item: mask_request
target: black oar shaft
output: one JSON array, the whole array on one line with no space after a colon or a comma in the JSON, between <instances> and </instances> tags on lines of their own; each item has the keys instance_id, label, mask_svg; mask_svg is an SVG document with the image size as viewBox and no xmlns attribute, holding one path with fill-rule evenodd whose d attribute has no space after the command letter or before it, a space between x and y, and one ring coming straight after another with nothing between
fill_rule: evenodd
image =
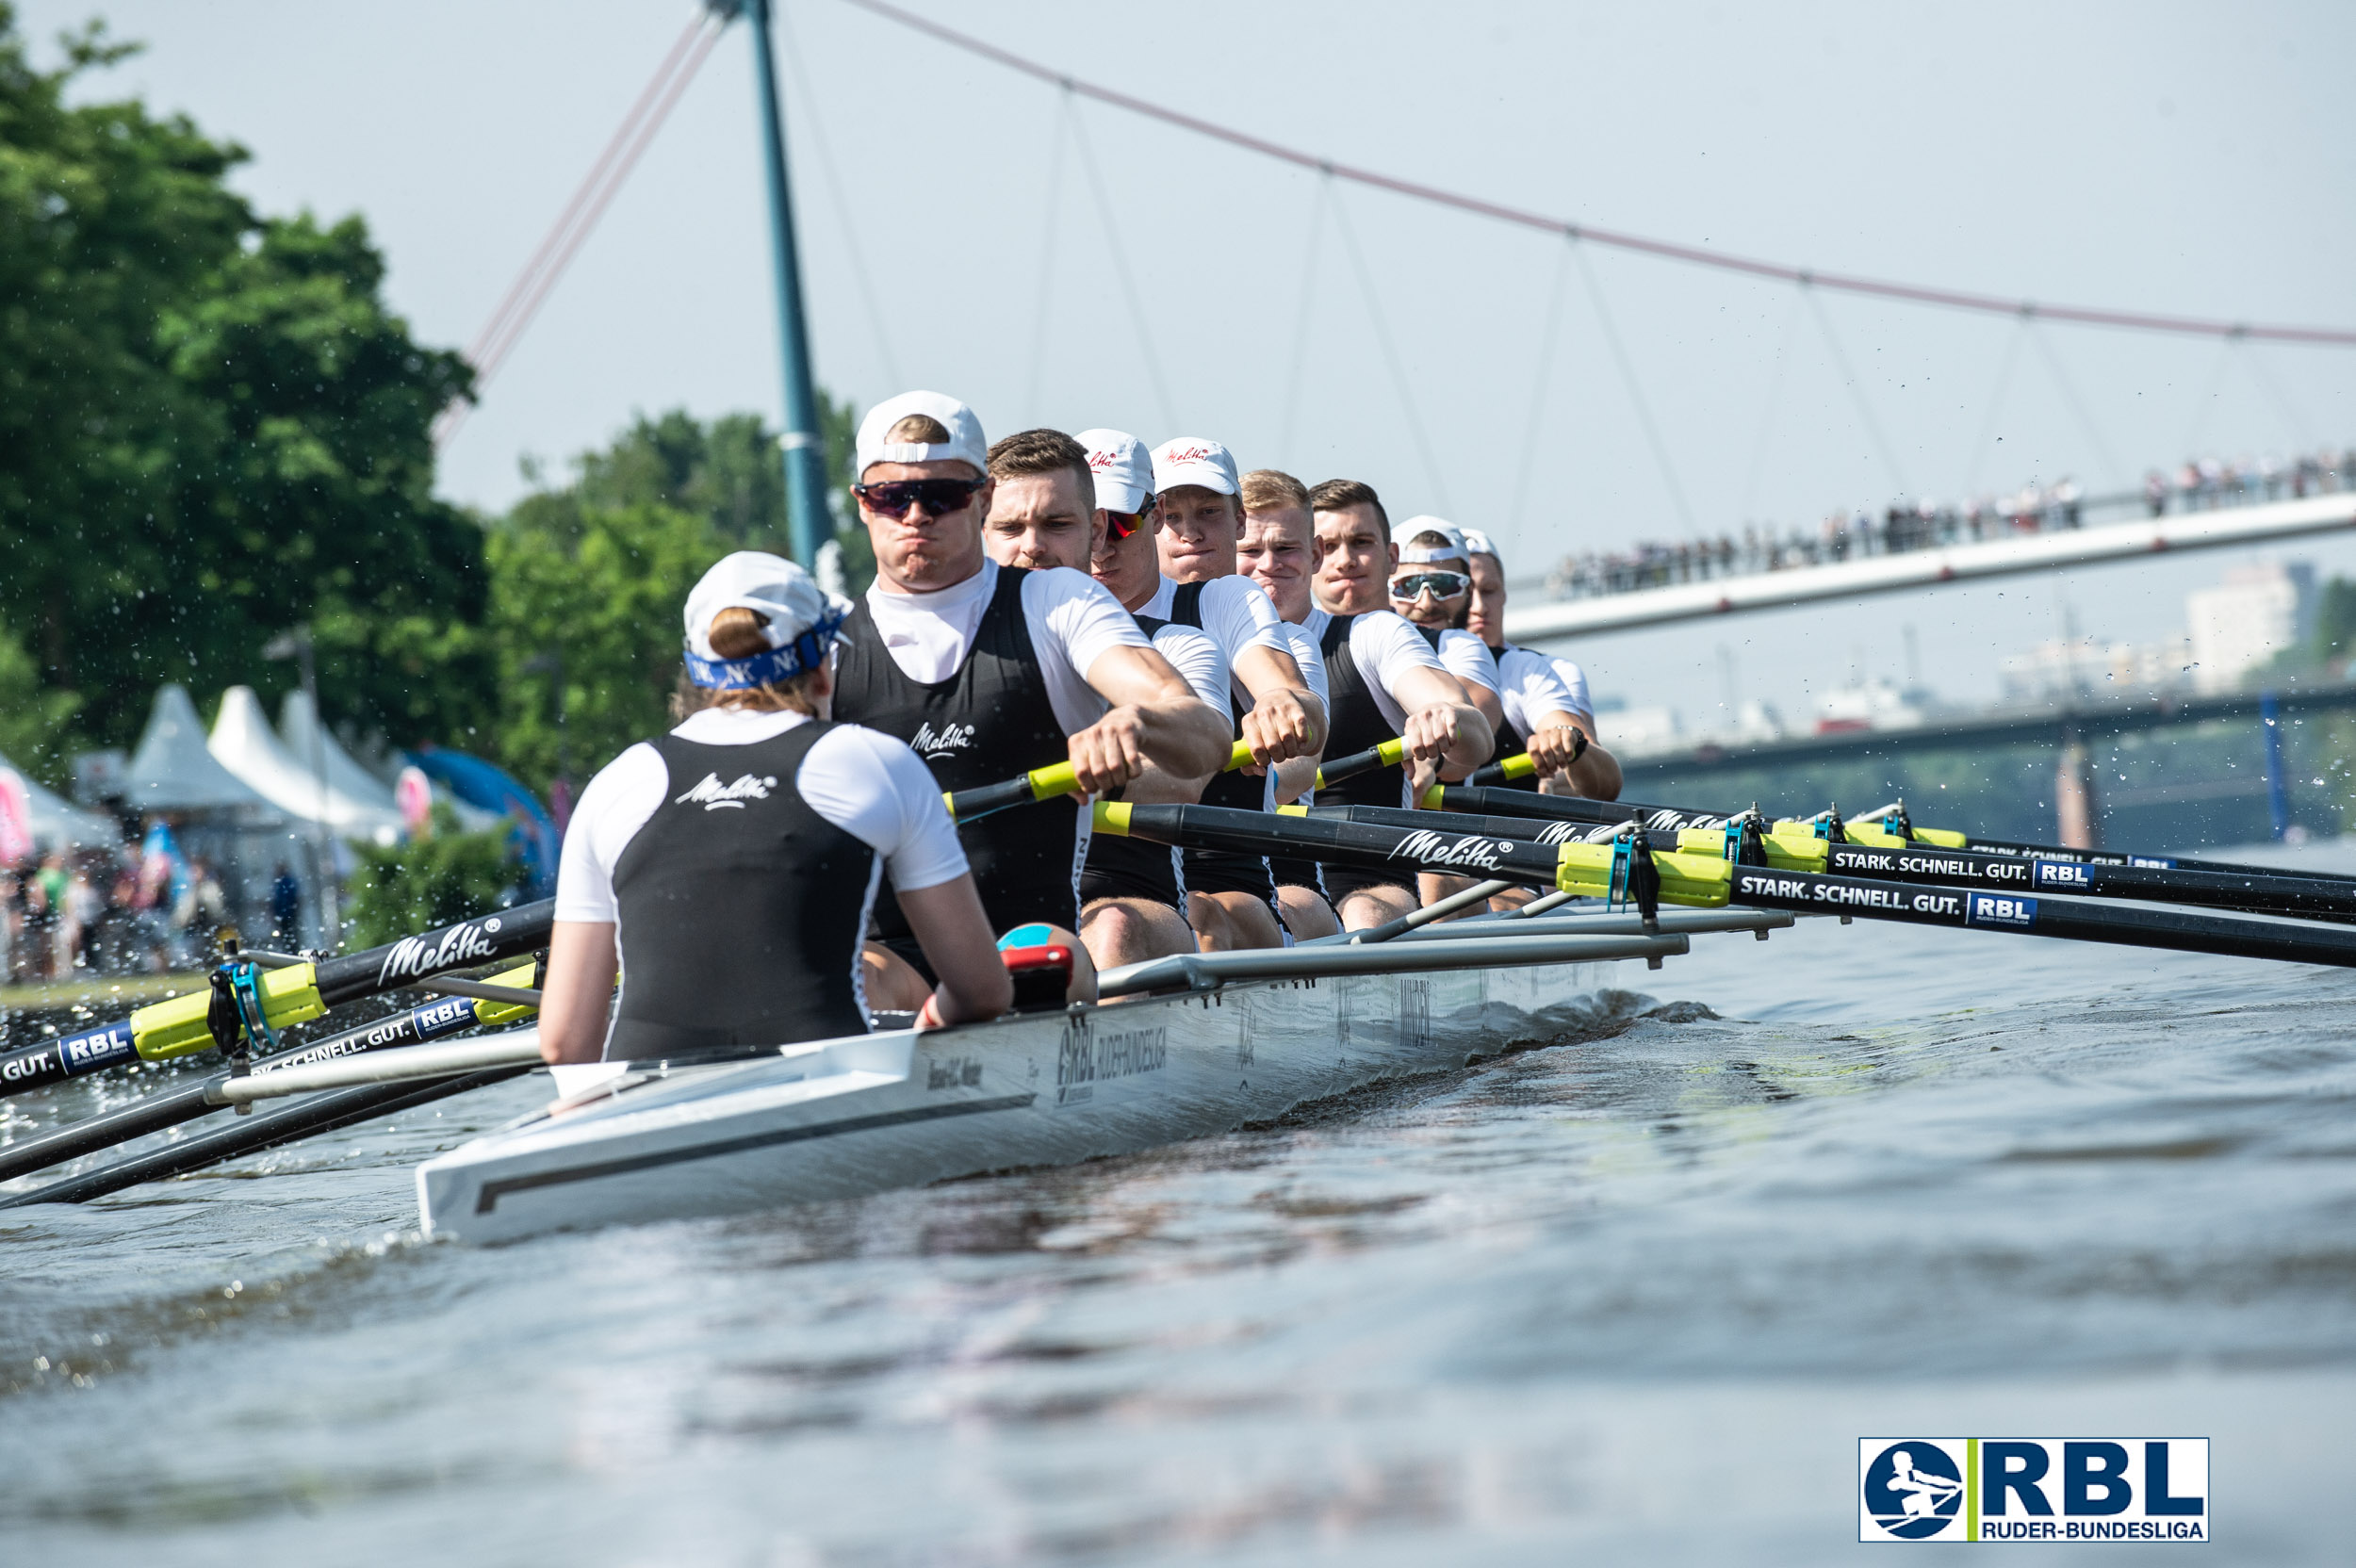
<instances>
[{"instance_id":1,"label":"black oar shaft","mask_svg":"<svg viewBox=\"0 0 2356 1568\"><path fill-rule=\"evenodd\" d=\"M1909 887L1858 878L1733 865L1700 854L1657 855L1664 898L1683 904L1724 904L2018 933L2356 968L2356 931L2159 909L2109 906L2039 895L1939 886ZM1458 835L1334 819L1283 816L1203 807L1123 807L1114 830L1180 846L1258 854L1306 851L1320 859L1377 867L1407 863L1420 869L1483 872L1488 875L1563 888L1595 880L1602 845L1549 845L1483 834Z\"/></svg>"},{"instance_id":2,"label":"black oar shaft","mask_svg":"<svg viewBox=\"0 0 2356 1568\"><path fill-rule=\"evenodd\" d=\"M80 1203L146 1182L170 1178L308 1136L335 1130L516 1077L530 1069L513 1066L445 1078L395 1082L319 1094L284 1109L241 1120L234 1125L66 1179L25 1194L0 1198L0 1208L53 1203Z\"/></svg>"},{"instance_id":3,"label":"black oar shaft","mask_svg":"<svg viewBox=\"0 0 2356 1568\"><path fill-rule=\"evenodd\" d=\"M315 966L313 985L319 1005L304 1017L451 970L468 968L538 950L548 944L553 918L553 900L544 900L462 922L359 953L319 960ZM0 1096L15 1095L157 1054L178 1054L200 1048L191 1042L159 1053L139 1044L139 1018L155 1016L148 1008L131 1017L0 1055Z\"/></svg>"},{"instance_id":4,"label":"black oar shaft","mask_svg":"<svg viewBox=\"0 0 2356 1568\"><path fill-rule=\"evenodd\" d=\"M1823 844L1825 874L1961 888L2149 901L2340 922L2356 921L2356 896L2324 884L2280 876L2103 865L1910 845L1897 848L1842 843ZM1450 810L1444 819L1464 831L1553 842L1605 838L1626 827ZM1429 826L1433 814L1388 808L1352 806L1312 808L1313 815L1399 827ZM1670 851L1679 847L1675 832L1647 829L1651 848Z\"/></svg>"},{"instance_id":5,"label":"black oar shaft","mask_svg":"<svg viewBox=\"0 0 2356 1568\"><path fill-rule=\"evenodd\" d=\"M206 1098L209 1087L227 1081L228 1073L217 1073L199 1083L153 1094L136 1103L90 1117L49 1134L0 1150L0 1181L8 1180L230 1108ZM447 999L417 1006L298 1049L256 1061L254 1071L262 1074L368 1052L424 1042L474 1027L481 1021L483 1009L468 999Z\"/></svg>"}]
</instances>

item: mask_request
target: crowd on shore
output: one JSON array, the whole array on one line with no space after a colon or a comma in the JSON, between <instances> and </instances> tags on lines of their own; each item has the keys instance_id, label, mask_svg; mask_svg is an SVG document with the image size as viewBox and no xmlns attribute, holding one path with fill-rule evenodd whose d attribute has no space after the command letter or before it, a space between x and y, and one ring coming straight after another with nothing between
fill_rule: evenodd
<instances>
[{"instance_id":1,"label":"crowd on shore","mask_svg":"<svg viewBox=\"0 0 2356 1568\"><path fill-rule=\"evenodd\" d=\"M56 851L0 865L0 986L34 985L97 973L161 972L199 963L214 930L229 921L229 903L219 871L207 858L184 855L170 825L159 822L113 848ZM273 937L297 932L303 892L295 874L281 863L270 885L269 911Z\"/></svg>"},{"instance_id":2,"label":"crowd on shore","mask_svg":"<svg viewBox=\"0 0 2356 1568\"><path fill-rule=\"evenodd\" d=\"M2273 457L2188 459L2171 473L2153 468L2138 491L2091 498L2075 479L2024 485L2015 492L1953 503L1896 498L1880 510L1836 508L1815 527L1746 524L1742 533L1672 542L1646 541L1619 551L1580 553L1563 558L1547 579L1547 589L1556 598L1579 598L1781 570L2083 527L2091 513L2129 511L2154 517L2356 489L2356 449L2328 448L2284 462Z\"/></svg>"}]
</instances>

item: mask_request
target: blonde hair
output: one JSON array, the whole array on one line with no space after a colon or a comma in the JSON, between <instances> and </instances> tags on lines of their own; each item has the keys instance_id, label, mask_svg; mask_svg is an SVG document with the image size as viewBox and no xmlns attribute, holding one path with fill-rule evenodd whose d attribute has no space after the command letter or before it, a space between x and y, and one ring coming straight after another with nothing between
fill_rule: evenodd
<instances>
[{"instance_id":1,"label":"blonde hair","mask_svg":"<svg viewBox=\"0 0 2356 1568\"><path fill-rule=\"evenodd\" d=\"M1277 510L1296 506L1305 512L1310 510L1310 495L1306 485L1289 474L1276 469L1258 469L1246 473L1241 480L1241 498L1244 510L1248 513Z\"/></svg>"},{"instance_id":2,"label":"blonde hair","mask_svg":"<svg viewBox=\"0 0 2356 1568\"><path fill-rule=\"evenodd\" d=\"M885 437L886 443L934 445L948 444L952 439L951 433L945 426L930 416L919 413L906 416L892 425Z\"/></svg>"},{"instance_id":3,"label":"blonde hair","mask_svg":"<svg viewBox=\"0 0 2356 1568\"><path fill-rule=\"evenodd\" d=\"M794 711L817 716L817 699L813 690L820 673L815 670L802 671L785 680L749 688L721 691L695 685L682 668L669 705L675 723L710 707L758 712ZM707 631L713 653L722 660L742 660L767 651L766 615L744 606L729 606L716 612Z\"/></svg>"}]
</instances>

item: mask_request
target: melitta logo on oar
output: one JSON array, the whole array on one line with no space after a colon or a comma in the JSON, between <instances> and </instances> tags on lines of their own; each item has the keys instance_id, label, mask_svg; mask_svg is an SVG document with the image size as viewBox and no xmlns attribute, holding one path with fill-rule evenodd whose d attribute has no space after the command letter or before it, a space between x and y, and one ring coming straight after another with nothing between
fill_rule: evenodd
<instances>
[{"instance_id":1,"label":"melitta logo on oar","mask_svg":"<svg viewBox=\"0 0 2356 1568\"><path fill-rule=\"evenodd\" d=\"M2120 1541L2177 1543L2208 1541L2209 1440L2204 1438L1866 1438L1858 1440L1860 1542Z\"/></svg>"},{"instance_id":2,"label":"melitta logo on oar","mask_svg":"<svg viewBox=\"0 0 2356 1568\"><path fill-rule=\"evenodd\" d=\"M1457 838L1452 842L1444 836L1425 829L1408 832L1389 853L1392 858L1410 860L1422 865L1470 866L1494 870L1500 864L1499 856L1514 848L1513 843L1481 837Z\"/></svg>"},{"instance_id":3,"label":"melitta logo on oar","mask_svg":"<svg viewBox=\"0 0 2356 1568\"><path fill-rule=\"evenodd\" d=\"M485 960L499 956L499 949L491 939L502 927L500 916L491 916L480 922L467 922L421 937L403 938L388 949L378 972L379 988L397 979L426 975L478 960Z\"/></svg>"}]
</instances>

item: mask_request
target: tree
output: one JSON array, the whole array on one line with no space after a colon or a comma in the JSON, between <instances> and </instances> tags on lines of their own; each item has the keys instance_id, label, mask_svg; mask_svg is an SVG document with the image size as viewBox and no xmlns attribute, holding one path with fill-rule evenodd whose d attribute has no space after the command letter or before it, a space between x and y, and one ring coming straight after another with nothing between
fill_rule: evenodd
<instances>
[{"instance_id":1,"label":"tree","mask_svg":"<svg viewBox=\"0 0 2356 1568\"><path fill-rule=\"evenodd\" d=\"M518 881L520 869L510 854L506 835L498 832L462 832L455 813L446 804L435 808L432 831L394 847L355 844L358 858L346 939L352 949L376 946L483 914L506 902Z\"/></svg>"},{"instance_id":2,"label":"tree","mask_svg":"<svg viewBox=\"0 0 2356 1568\"><path fill-rule=\"evenodd\" d=\"M459 355L419 347L380 297L384 267L359 220L262 219L224 184L245 151L131 102L67 106L68 86L129 53L94 24L67 41L64 66L47 74L30 65L7 0L0 0L0 534L8 544L0 617L26 639L44 691L76 698L54 745L129 743L157 681L181 678L204 692L244 679L272 689L292 678L259 657L270 636L303 620L318 625L327 716L410 741L451 729L480 714L486 683L478 640L456 634L481 618L486 597L480 529L432 495L431 418L471 380Z\"/></svg>"}]
</instances>

